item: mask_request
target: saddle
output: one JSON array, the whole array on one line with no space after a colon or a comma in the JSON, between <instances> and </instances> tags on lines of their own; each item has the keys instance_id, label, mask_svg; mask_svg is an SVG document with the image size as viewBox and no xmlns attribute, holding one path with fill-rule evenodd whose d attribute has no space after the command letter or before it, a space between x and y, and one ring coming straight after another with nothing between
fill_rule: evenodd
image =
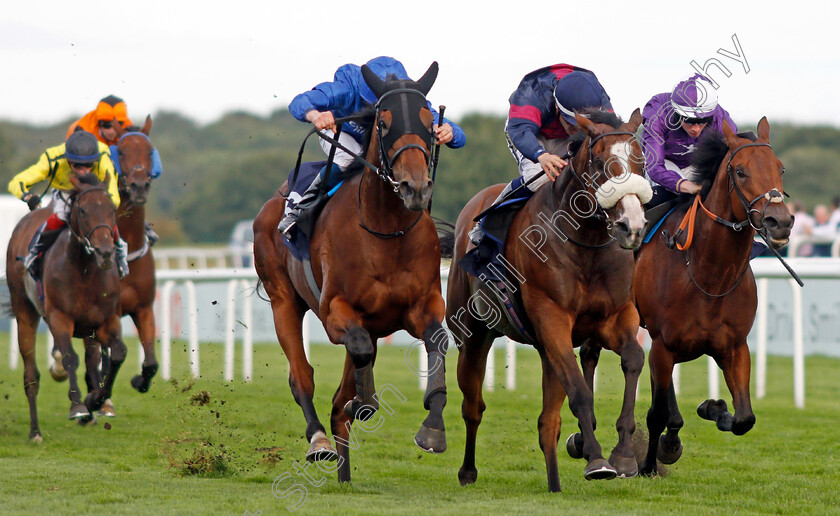
<instances>
[{"instance_id":1,"label":"saddle","mask_svg":"<svg viewBox=\"0 0 840 516\"><path fill-rule=\"evenodd\" d=\"M362 171L362 167L352 167L336 177L338 173L338 167L332 167L329 189L323 188L319 191L318 196L314 202L299 214L296 224L290 230L288 237L283 239L284 244L295 258L301 261L310 260L310 241L317 219L329 200L344 182ZM287 203L295 204L289 197L294 192L301 197L326 165L328 161L302 162L295 178L295 171L290 172L288 180L289 191L284 195L287 199Z\"/></svg>"}]
</instances>

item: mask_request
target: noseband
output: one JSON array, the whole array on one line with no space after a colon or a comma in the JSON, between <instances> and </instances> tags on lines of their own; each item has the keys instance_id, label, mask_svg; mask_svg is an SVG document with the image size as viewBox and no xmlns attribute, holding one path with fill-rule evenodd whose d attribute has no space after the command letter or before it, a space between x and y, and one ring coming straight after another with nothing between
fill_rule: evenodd
<instances>
[{"instance_id":1,"label":"noseband","mask_svg":"<svg viewBox=\"0 0 840 516\"><path fill-rule=\"evenodd\" d=\"M75 232L71 223L69 226L71 233L77 242L81 244L87 254L90 255L94 253L96 249L90 242L90 236L98 229L103 228L107 228L113 240L114 234L114 228L105 223L96 225L88 231L86 235L83 236ZM79 202L82 196L90 192L99 190L108 193L104 187L100 186L95 186L79 192L75 196L73 203L73 210L77 210L79 207ZM77 211L77 220L79 216Z\"/></svg>"}]
</instances>

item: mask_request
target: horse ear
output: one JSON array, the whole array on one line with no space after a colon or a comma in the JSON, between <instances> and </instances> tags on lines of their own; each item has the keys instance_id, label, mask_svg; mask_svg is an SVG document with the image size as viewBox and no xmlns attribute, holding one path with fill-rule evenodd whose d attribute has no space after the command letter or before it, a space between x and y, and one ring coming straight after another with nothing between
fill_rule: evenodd
<instances>
[{"instance_id":1,"label":"horse ear","mask_svg":"<svg viewBox=\"0 0 840 516\"><path fill-rule=\"evenodd\" d=\"M595 124L588 118L582 114L576 113L575 118L578 123L579 128L580 128L591 138L598 136L600 132Z\"/></svg>"},{"instance_id":2,"label":"horse ear","mask_svg":"<svg viewBox=\"0 0 840 516\"><path fill-rule=\"evenodd\" d=\"M765 115L759 122L757 127L758 135L758 140L765 143L769 143L770 131L770 127Z\"/></svg>"},{"instance_id":3,"label":"horse ear","mask_svg":"<svg viewBox=\"0 0 840 516\"><path fill-rule=\"evenodd\" d=\"M624 125L626 129L630 132L635 132L639 127L643 121L640 109L636 108L633 112L628 122Z\"/></svg>"},{"instance_id":4,"label":"horse ear","mask_svg":"<svg viewBox=\"0 0 840 516\"><path fill-rule=\"evenodd\" d=\"M381 79L366 65L362 65L361 69L363 78L368 86L373 91L374 95L378 98L384 93L385 82Z\"/></svg>"},{"instance_id":5,"label":"horse ear","mask_svg":"<svg viewBox=\"0 0 840 516\"><path fill-rule=\"evenodd\" d=\"M108 173L106 173L103 181L102 182L103 186L107 189L106 190L108 189L111 178L111 175L109 171Z\"/></svg>"},{"instance_id":6,"label":"horse ear","mask_svg":"<svg viewBox=\"0 0 840 516\"><path fill-rule=\"evenodd\" d=\"M75 173L72 173L68 175L69 182L70 181L74 188L78 190L81 183L80 183L79 179Z\"/></svg>"},{"instance_id":7,"label":"horse ear","mask_svg":"<svg viewBox=\"0 0 840 516\"><path fill-rule=\"evenodd\" d=\"M724 120L722 128L723 132L726 142L729 147L735 147L739 145L739 138L732 129L726 120Z\"/></svg>"},{"instance_id":8,"label":"horse ear","mask_svg":"<svg viewBox=\"0 0 840 516\"><path fill-rule=\"evenodd\" d=\"M437 61L434 61L427 70L424 74L417 82L420 88L420 91L425 95L429 92L436 79L438 74L439 68Z\"/></svg>"},{"instance_id":9,"label":"horse ear","mask_svg":"<svg viewBox=\"0 0 840 516\"><path fill-rule=\"evenodd\" d=\"M152 120L150 115L147 115L143 128L140 131L148 137L152 126Z\"/></svg>"}]
</instances>

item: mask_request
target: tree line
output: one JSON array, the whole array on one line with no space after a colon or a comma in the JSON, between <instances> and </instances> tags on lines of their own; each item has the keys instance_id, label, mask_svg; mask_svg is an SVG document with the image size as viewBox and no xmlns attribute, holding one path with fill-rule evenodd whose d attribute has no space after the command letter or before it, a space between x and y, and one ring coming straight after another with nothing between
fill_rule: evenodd
<instances>
[{"instance_id":1,"label":"tree line","mask_svg":"<svg viewBox=\"0 0 840 516\"><path fill-rule=\"evenodd\" d=\"M232 112L209 124L201 125L176 112L161 112L154 116L151 138L161 155L164 172L153 184L146 215L161 235L164 246L226 242L234 225L241 220L252 219L264 203L286 179L293 168L303 139L311 127L294 119L287 110L279 110L266 117L240 112ZM468 137L466 147L456 150L442 148L434 192L433 215L454 223L461 209L472 196L487 186L516 178L517 170L504 139L504 116L471 113L458 120ZM786 164L785 189L792 199L802 201L808 209L840 195L840 129L827 126L807 126L771 122L771 142L777 155ZM49 126L0 121L0 179L4 186L17 173L35 162L44 149L62 142L74 118ZM323 160L324 155L312 136L304 149L303 160ZM755 129L755 123L736 120L741 130ZM43 186L33 189L39 194Z\"/></svg>"}]
</instances>

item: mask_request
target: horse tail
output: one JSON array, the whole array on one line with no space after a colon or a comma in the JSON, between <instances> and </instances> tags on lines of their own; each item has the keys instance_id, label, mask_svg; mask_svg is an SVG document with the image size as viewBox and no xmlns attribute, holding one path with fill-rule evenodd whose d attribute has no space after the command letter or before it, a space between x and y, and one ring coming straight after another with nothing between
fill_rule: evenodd
<instances>
[{"instance_id":1,"label":"horse tail","mask_svg":"<svg viewBox=\"0 0 840 516\"><path fill-rule=\"evenodd\" d=\"M270 300L268 297L264 297L260 294L260 290L262 287L262 291L265 292L265 287L264 289L262 279L258 279L256 284L255 287L255 292L258 297L264 301L269 302L270 304Z\"/></svg>"},{"instance_id":2,"label":"horse tail","mask_svg":"<svg viewBox=\"0 0 840 516\"><path fill-rule=\"evenodd\" d=\"M441 253L441 258L446 259L451 259L454 253L455 235L454 231L455 227L453 224L438 218L432 217L434 221L440 243Z\"/></svg>"}]
</instances>

